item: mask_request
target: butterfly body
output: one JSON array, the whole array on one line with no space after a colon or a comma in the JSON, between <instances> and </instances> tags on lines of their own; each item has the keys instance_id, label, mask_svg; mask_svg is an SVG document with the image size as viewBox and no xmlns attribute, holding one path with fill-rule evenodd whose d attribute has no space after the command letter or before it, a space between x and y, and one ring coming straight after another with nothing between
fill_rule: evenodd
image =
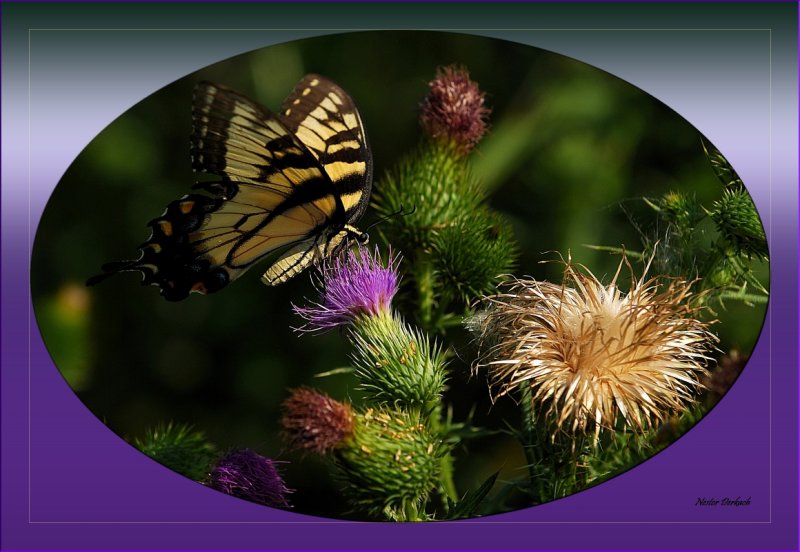
<instances>
[{"instance_id":1,"label":"butterfly body","mask_svg":"<svg viewBox=\"0 0 800 552\"><path fill-rule=\"evenodd\" d=\"M307 75L298 84L277 115L225 86L204 82L196 87L193 108L194 127L191 140L192 169L219 176L221 180L196 184L195 189L202 193L192 193L170 203L163 214L149 223L153 234L142 246L139 260L105 264L106 273L89 280L89 285L120 271L137 270L143 274L143 284L157 284L166 300L181 300L193 292L205 294L220 290L261 259L280 253L261 278L268 285L280 284L354 241L366 242L367 236L353 225L367 208L371 189L372 160L361 118L351 98L338 85L318 75Z\"/></svg>"}]
</instances>

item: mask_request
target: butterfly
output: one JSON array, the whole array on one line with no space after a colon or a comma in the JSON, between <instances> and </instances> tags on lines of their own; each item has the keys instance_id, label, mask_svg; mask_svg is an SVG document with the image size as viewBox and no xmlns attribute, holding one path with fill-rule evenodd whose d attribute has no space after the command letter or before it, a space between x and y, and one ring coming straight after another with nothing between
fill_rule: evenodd
<instances>
[{"instance_id":1,"label":"butterfly","mask_svg":"<svg viewBox=\"0 0 800 552\"><path fill-rule=\"evenodd\" d=\"M372 184L372 157L361 117L351 97L333 81L311 73L300 80L277 114L220 83L200 82L195 88L192 113L191 157L193 170L219 176L220 180L196 183L193 192L169 204L162 215L148 223L152 230L150 238L139 247L141 254L138 260L114 262L103 265L104 272L86 281L89 286L122 271L140 271L143 285L156 284L166 300L180 301L192 293L208 294L221 290L260 260L278 255L262 275L263 283L273 286L282 283L354 242L367 243L368 235L353 226L367 208Z\"/></svg>"}]
</instances>

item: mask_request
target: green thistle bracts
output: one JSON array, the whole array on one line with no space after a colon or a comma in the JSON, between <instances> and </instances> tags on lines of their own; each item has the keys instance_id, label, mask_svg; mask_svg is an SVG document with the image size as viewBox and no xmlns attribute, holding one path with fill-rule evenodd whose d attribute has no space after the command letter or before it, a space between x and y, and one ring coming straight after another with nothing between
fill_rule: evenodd
<instances>
[{"instance_id":1,"label":"green thistle bracts","mask_svg":"<svg viewBox=\"0 0 800 552\"><path fill-rule=\"evenodd\" d=\"M405 407L420 407L439 402L445 381L445 356L440 347L422 333L405 323L394 313L386 312L376 316L362 316L353 324L352 340L354 347L352 359L360 385L369 404L392 404Z\"/></svg>"},{"instance_id":2,"label":"green thistle bracts","mask_svg":"<svg viewBox=\"0 0 800 552\"><path fill-rule=\"evenodd\" d=\"M445 143L426 140L418 151L402 163L377 186L373 200L376 211L383 217L400 212L404 214L386 219L380 232L392 238L392 243L403 244L403 264L415 289L412 294L417 322L427 330L442 331L450 322L445 313L464 311L471 301L492 288L498 275L512 270L517 254L517 248L510 225L487 205L485 191L468 170L468 160L455 148Z\"/></svg>"},{"instance_id":3,"label":"green thistle bracts","mask_svg":"<svg viewBox=\"0 0 800 552\"><path fill-rule=\"evenodd\" d=\"M680 239L690 241L692 238L694 230L699 223L705 217L705 213L695 197L683 194L679 192L671 191L663 195L654 207L659 213L664 221L670 224L673 230L673 234Z\"/></svg>"},{"instance_id":4,"label":"green thistle bracts","mask_svg":"<svg viewBox=\"0 0 800 552\"><path fill-rule=\"evenodd\" d=\"M420 123L424 136L418 149L387 174L374 188L373 205L378 215L386 218L380 233L383 239L396 245L402 244L403 266L413 289L409 297L416 321L426 330L442 333L450 326L461 325L461 316L475 298L492 290L498 275L510 271L516 258L516 244L508 222L488 207L486 190L469 171L469 156L488 129L487 118L491 110L484 105L485 95L464 68L452 66L439 69L421 106Z\"/></svg>"},{"instance_id":5,"label":"green thistle bracts","mask_svg":"<svg viewBox=\"0 0 800 552\"><path fill-rule=\"evenodd\" d=\"M196 481L202 481L207 477L212 464L217 456L214 446L206 440L205 435L201 432L193 430L190 426L169 423L159 425L148 430L144 438L135 440L134 445L142 452L168 468Z\"/></svg>"},{"instance_id":6,"label":"green thistle bracts","mask_svg":"<svg viewBox=\"0 0 800 552\"><path fill-rule=\"evenodd\" d=\"M391 237L391 243L404 244L404 256L417 251L431 251L433 233L478 208L484 198L484 194L477 182L469 177L466 164L454 148L435 142L425 141L418 150L385 175L373 194L373 204L378 216L388 216L400 212L405 214L385 220L380 229L383 235Z\"/></svg>"},{"instance_id":7,"label":"green thistle bracts","mask_svg":"<svg viewBox=\"0 0 800 552\"><path fill-rule=\"evenodd\" d=\"M710 214L723 238L730 244L737 255L743 255L763 260L768 259L768 251L766 238L764 230L751 198L745 190L741 189L728 189L723 192L723 197L713 204L713 209Z\"/></svg>"},{"instance_id":8,"label":"green thistle bracts","mask_svg":"<svg viewBox=\"0 0 800 552\"><path fill-rule=\"evenodd\" d=\"M760 260L767 260L769 255L765 233L760 219L750 196L744 187L744 183L725 157L713 146L709 147L704 143L704 150L714 173L725 188L722 198L713 204L713 208L709 213L722 237L733 250L736 256L754 257Z\"/></svg>"},{"instance_id":9,"label":"green thistle bracts","mask_svg":"<svg viewBox=\"0 0 800 552\"><path fill-rule=\"evenodd\" d=\"M356 417L356 427L352 437L334 454L339 476L344 483L343 490L352 505L375 516L402 521L417 521L423 519L422 506L437 482L441 458L447 452L441 440L431 433L419 416L404 410L391 408L369 409Z\"/></svg>"},{"instance_id":10,"label":"green thistle bracts","mask_svg":"<svg viewBox=\"0 0 800 552\"><path fill-rule=\"evenodd\" d=\"M495 287L498 275L510 272L517 254L516 244L510 225L500 214L485 207L475 210L469 218L461 217L451 224L434 233L432 247L443 294L454 301L460 300L466 305L476 297L489 292Z\"/></svg>"}]
</instances>

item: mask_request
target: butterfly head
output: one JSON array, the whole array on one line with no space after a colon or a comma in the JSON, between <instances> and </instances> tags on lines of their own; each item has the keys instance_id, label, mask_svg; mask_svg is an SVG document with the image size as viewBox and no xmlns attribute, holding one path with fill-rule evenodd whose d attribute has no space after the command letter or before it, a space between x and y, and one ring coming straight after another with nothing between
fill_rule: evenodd
<instances>
[{"instance_id":1,"label":"butterfly head","mask_svg":"<svg viewBox=\"0 0 800 552\"><path fill-rule=\"evenodd\" d=\"M369 235L367 232L363 232L356 230L352 235L356 242L360 245L365 245L369 243Z\"/></svg>"}]
</instances>

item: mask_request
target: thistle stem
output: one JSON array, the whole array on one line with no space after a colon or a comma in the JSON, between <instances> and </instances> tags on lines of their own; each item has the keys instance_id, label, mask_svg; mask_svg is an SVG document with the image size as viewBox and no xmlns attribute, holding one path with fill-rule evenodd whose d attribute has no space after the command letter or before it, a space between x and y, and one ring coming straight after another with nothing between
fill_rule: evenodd
<instances>
[{"instance_id":1,"label":"thistle stem","mask_svg":"<svg viewBox=\"0 0 800 552\"><path fill-rule=\"evenodd\" d=\"M533 495L535 489L537 488L538 472L536 467L537 463L537 455L534 447L538 446L538 439L536 434L535 423L533 417L531 389L526 385L521 385L522 433L521 431L520 439L525 456L528 469L530 493ZM541 499L541 493L538 493Z\"/></svg>"},{"instance_id":2,"label":"thistle stem","mask_svg":"<svg viewBox=\"0 0 800 552\"><path fill-rule=\"evenodd\" d=\"M417 287L418 303L418 317L420 325L427 331L431 330L433 311L435 300L434 296L435 278L433 265L428 255L423 253L418 256L415 265L415 279Z\"/></svg>"},{"instance_id":3,"label":"thistle stem","mask_svg":"<svg viewBox=\"0 0 800 552\"><path fill-rule=\"evenodd\" d=\"M453 458L449 451L440 459L439 483L439 487L445 496L456 502L459 498L454 481ZM438 402L429 409L428 425L433 433L440 436L441 440L446 438L441 421L442 411L442 403Z\"/></svg>"},{"instance_id":4,"label":"thistle stem","mask_svg":"<svg viewBox=\"0 0 800 552\"><path fill-rule=\"evenodd\" d=\"M405 521L410 522L425 521L424 517L420 515L419 510L417 506L414 502L407 502L404 506L402 514L404 519L398 519L398 521Z\"/></svg>"}]
</instances>

